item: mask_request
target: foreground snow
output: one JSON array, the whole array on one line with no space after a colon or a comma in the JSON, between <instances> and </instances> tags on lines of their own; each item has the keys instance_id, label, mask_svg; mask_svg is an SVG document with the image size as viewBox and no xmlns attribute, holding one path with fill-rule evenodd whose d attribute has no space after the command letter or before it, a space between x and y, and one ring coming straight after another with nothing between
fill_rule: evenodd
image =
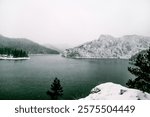
<instances>
[{"instance_id":1,"label":"foreground snow","mask_svg":"<svg viewBox=\"0 0 150 117\"><path fill-rule=\"evenodd\" d=\"M19 57L15 58L11 57L0 57L0 60L27 60L31 58L29 57Z\"/></svg>"},{"instance_id":2,"label":"foreground snow","mask_svg":"<svg viewBox=\"0 0 150 117\"><path fill-rule=\"evenodd\" d=\"M92 89L90 95L89 95L86 97L81 99L88 100L150 100L150 94L149 94L145 92L143 92L139 90L127 88L118 84L114 84L114 83L109 82L107 83L106 83L99 85Z\"/></svg>"}]
</instances>

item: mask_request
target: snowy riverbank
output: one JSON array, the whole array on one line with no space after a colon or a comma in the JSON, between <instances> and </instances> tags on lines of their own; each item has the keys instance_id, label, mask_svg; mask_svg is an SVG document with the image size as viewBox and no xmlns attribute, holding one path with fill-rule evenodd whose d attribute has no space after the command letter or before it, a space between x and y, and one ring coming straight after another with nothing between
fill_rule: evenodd
<instances>
[{"instance_id":1,"label":"snowy riverbank","mask_svg":"<svg viewBox=\"0 0 150 117\"><path fill-rule=\"evenodd\" d=\"M90 94L86 97L81 99L86 100L150 100L150 94L136 89L132 89L122 86L118 84L113 84L115 83L107 82L109 83L104 83L99 85L92 89Z\"/></svg>"},{"instance_id":2,"label":"snowy riverbank","mask_svg":"<svg viewBox=\"0 0 150 117\"><path fill-rule=\"evenodd\" d=\"M29 57L16 57L18 58L10 57L0 57L0 60L27 60L31 58Z\"/></svg>"}]
</instances>

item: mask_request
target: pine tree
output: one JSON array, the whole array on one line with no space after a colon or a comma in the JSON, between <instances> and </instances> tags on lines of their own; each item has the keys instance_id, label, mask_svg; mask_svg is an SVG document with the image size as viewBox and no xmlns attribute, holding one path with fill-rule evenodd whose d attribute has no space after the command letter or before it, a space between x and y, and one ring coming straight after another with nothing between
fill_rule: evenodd
<instances>
[{"instance_id":1,"label":"pine tree","mask_svg":"<svg viewBox=\"0 0 150 117\"><path fill-rule=\"evenodd\" d=\"M126 84L127 84L129 88L135 88L143 91L146 92L150 93L150 47L149 50L147 52L139 54L135 59L136 60L132 59L130 60L130 64L134 66L132 67L128 67L128 71L134 75L135 75L136 78L134 80L130 79L128 81Z\"/></svg>"},{"instance_id":2,"label":"pine tree","mask_svg":"<svg viewBox=\"0 0 150 117\"><path fill-rule=\"evenodd\" d=\"M14 57L28 57L28 56L27 52L22 50L23 49L18 50L20 49L7 48L3 47L5 48L0 48L0 55L1 55L5 54L9 56L12 55Z\"/></svg>"},{"instance_id":3,"label":"pine tree","mask_svg":"<svg viewBox=\"0 0 150 117\"><path fill-rule=\"evenodd\" d=\"M49 95L50 96L52 100L56 100L61 96L63 95L63 89L60 83L60 80L57 78L56 77L51 85L50 91L47 91L47 95Z\"/></svg>"}]
</instances>

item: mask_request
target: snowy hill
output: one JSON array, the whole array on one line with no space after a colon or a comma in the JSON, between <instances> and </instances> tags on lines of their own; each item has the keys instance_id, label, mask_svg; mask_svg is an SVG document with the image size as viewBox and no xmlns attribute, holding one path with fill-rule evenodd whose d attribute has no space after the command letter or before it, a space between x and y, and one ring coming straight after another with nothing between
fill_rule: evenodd
<instances>
[{"instance_id":1,"label":"snowy hill","mask_svg":"<svg viewBox=\"0 0 150 117\"><path fill-rule=\"evenodd\" d=\"M143 92L139 90L127 88L122 86L118 84L114 84L114 83L109 82L107 83L106 83L99 85L92 89L90 95L89 95L86 97L81 99L88 100L150 100L150 94Z\"/></svg>"},{"instance_id":2,"label":"snowy hill","mask_svg":"<svg viewBox=\"0 0 150 117\"><path fill-rule=\"evenodd\" d=\"M63 52L63 56L65 57L72 58L123 58L127 59L134 55L142 50L148 49L150 44L150 37L147 37L135 35L127 35L119 38L115 38L109 35L101 35L98 40L94 40L90 42L88 42L84 44L74 48L68 49L67 49Z\"/></svg>"}]
</instances>

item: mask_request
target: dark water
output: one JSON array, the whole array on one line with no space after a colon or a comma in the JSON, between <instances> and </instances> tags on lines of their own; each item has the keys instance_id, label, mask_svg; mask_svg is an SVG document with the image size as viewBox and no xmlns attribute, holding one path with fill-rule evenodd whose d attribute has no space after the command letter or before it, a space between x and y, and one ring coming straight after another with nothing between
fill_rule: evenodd
<instances>
[{"instance_id":1,"label":"dark water","mask_svg":"<svg viewBox=\"0 0 150 117\"><path fill-rule=\"evenodd\" d=\"M0 99L48 99L50 98L46 95L46 91L50 88L50 84L51 84L55 77L58 77L60 80L64 90L64 94L63 99L76 99L87 96L92 88L101 83L108 82L120 83L120 84L124 85L131 76L131 75L127 70L128 64L128 60L110 59L67 59L62 57L58 55L42 55L40 56L31 56L31 60L18 61L14 61L0 60Z\"/></svg>"}]
</instances>

